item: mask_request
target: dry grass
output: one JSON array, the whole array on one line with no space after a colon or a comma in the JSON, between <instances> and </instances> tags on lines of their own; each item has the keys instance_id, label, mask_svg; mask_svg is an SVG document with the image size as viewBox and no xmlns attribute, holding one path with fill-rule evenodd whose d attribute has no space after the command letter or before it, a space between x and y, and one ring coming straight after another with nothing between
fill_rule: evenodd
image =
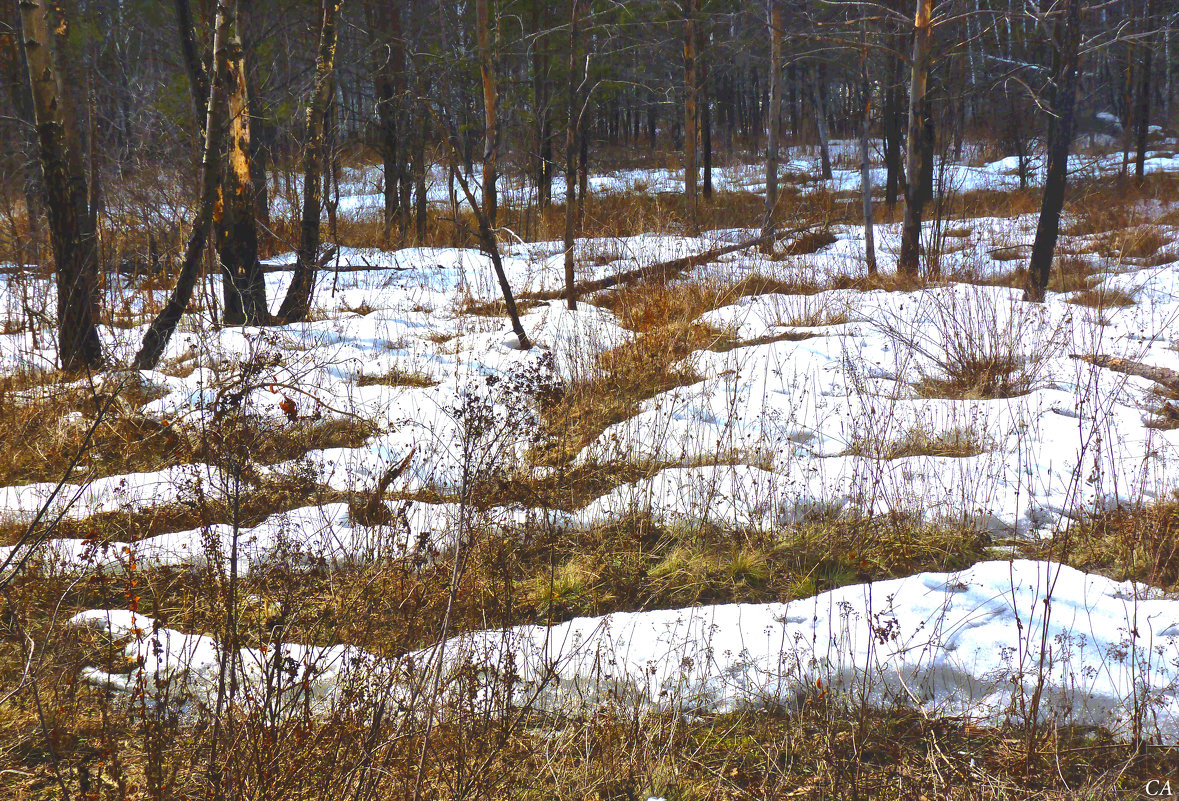
<instances>
[{"instance_id":1,"label":"dry grass","mask_svg":"<svg viewBox=\"0 0 1179 801\"><path fill-rule=\"evenodd\" d=\"M355 419L299 419L277 424L251 419L228 430L211 431L144 415L139 409L153 397L133 379L116 387L117 397L96 429L83 453L82 448L98 410L105 407L110 393L71 383L48 384L29 391L0 389L0 425L9 432L2 440L10 444L6 459L0 466L0 486L61 480L73 458L82 451L75 479L94 479L118 474L154 471L179 464L210 461L218 449L232 446L261 464L271 464L296 458L311 449L359 446L375 431L370 423Z\"/></svg>"},{"instance_id":2,"label":"dry grass","mask_svg":"<svg viewBox=\"0 0 1179 801\"><path fill-rule=\"evenodd\" d=\"M1136 300L1132 295L1120 289L1098 286L1094 288L1080 291L1068 298L1067 302L1072 304L1100 310L1125 307L1136 305Z\"/></svg>"},{"instance_id":3,"label":"dry grass","mask_svg":"<svg viewBox=\"0 0 1179 801\"><path fill-rule=\"evenodd\" d=\"M1154 256L1160 249L1171 241L1170 237L1163 234L1157 226L1140 225L1116 229L1097 236L1091 250L1100 256L1120 264L1129 260L1144 261Z\"/></svg>"},{"instance_id":4,"label":"dry grass","mask_svg":"<svg viewBox=\"0 0 1179 801\"><path fill-rule=\"evenodd\" d=\"M844 453L873 459L892 460L920 456L967 458L985 453L989 448L976 432L969 429L957 428L935 434L918 428L912 428L899 438L885 442L869 439L861 439L853 442Z\"/></svg>"},{"instance_id":5,"label":"dry grass","mask_svg":"<svg viewBox=\"0 0 1179 801\"><path fill-rule=\"evenodd\" d=\"M924 570L949 570L966 566L983 557L984 540L968 528L923 524L906 517L820 519L774 531L729 531L704 522L662 525L640 514L580 532L557 543L551 568L546 562L525 585L525 607L540 618L604 614L609 612L679 607L699 603L790 601L856 582L907 575Z\"/></svg>"},{"instance_id":6,"label":"dry grass","mask_svg":"<svg viewBox=\"0 0 1179 801\"><path fill-rule=\"evenodd\" d=\"M1067 562L1079 568L1108 575L1119 580L1135 580L1166 590L1179 590L1179 503L1173 499L1157 503L1120 508L1093 516L1079 524L1069 533Z\"/></svg>"},{"instance_id":7,"label":"dry grass","mask_svg":"<svg viewBox=\"0 0 1179 801\"><path fill-rule=\"evenodd\" d=\"M398 368L394 368L384 374L376 375L361 375L356 382L358 386L372 386L376 385L391 386L399 386L423 388L436 386L439 382L432 377L418 372Z\"/></svg>"}]
</instances>

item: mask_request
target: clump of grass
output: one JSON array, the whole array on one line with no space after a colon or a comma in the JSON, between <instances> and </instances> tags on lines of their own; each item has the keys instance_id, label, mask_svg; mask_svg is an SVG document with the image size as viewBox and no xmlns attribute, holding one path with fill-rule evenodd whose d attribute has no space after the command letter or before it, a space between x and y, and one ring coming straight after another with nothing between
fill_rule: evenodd
<instances>
[{"instance_id":1,"label":"clump of grass","mask_svg":"<svg viewBox=\"0 0 1179 801\"><path fill-rule=\"evenodd\" d=\"M363 375L358 378L357 386L372 386L377 385L425 388L435 386L440 382L432 377L419 372L408 370L399 367L395 367L385 373L377 375Z\"/></svg>"},{"instance_id":2,"label":"clump of grass","mask_svg":"<svg viewBox=\"0 0 1179 801\"><path fill-rule=\"evenodd\" d=\"M1099 270L1092 260L1079 255L1060 253L1055 259L1047 287L1049 291L1060 293L1081 292L1092 288L1097 280L1096 276ZM1026 269L1021 273L1026 277Z\"/></svg>"},{"instance_id":3,"label":"clump of grass","mask_svg":"<svg viewBox=\"0 0 1179 801\"><path fill-rule=\"evenodd\" d=\"M935 434L913 426L900 438L889 441L882 441L863 438L851 443L845 454L875 459L890 460L920 456L967 458L987 452L987 445L973 429L955 428Z\"/></svg>"},{"instance_id":4,"label":"clump of grass","mask_svg":"<svg viewBox=\"0 0 1179 801\"><path fill-rule=\"evenodd\" d=\"M932 290L917 296L912 310L905 316L888 312L877 323L886 336L896 344L899 353L920 356L926 364L918 365L920 377L912 383L920 397L993 399L1015 397L1030 392L1037 384L1050 356L1061 347L1061 332L1052 329L1041 309L971 285Z\"/></svg>"},{"instance_id":5,"label":"clump of grass","mask_svg":"<svg viewBox=\"0 0 1179 801\"><path fill-rule=\"evenodd\" d=\"M1174 498L1160 502L1121 507L1097 514L1075 525L1068 533L1068 547L1064 559L1075 567L1104 574L1118 580L1136 580L1167 591L1179 590L1179 501Z\"/></svg>"},{"instance_id":6,"label":"clump of grass","mask_svg":"<svg viewBox=\"0 0 1179 801\"><path fill-rule=\"evenodd\" d=\"M1120 262L1128 259L1145 260L1155 255L1161 248L1169 243L1170 239L1164 235L1157 226L1139 225L1109 231L1097 239L1093 246L1093 251L1102 257Z\"/></svg>"},{"instance_id":7,"label":"clump of grass","mask_svg":"<svg viewBox=\"0 0 1179 801\"><path fill-rule=\"evenodd\" d=\"M997 399L1017 397L1031 392L1033 384L1025 368L1027 364L1026 358L1006 355L956 360L944 376L932 375L923 375L913 384L918 396L925 398L979 399Z\"/></svg>"},{"instance_id":8,"label":"clump of grass","mask_svg":"<svg viewBox=\"0 0 1179 801\"><path fill-rule=\"evenodd\" d=\"M806 255L812 254L836 242L838 238L834 233L826 229L821 229L816 231L805 233L785 245L777 253L784 257Z\"/></svg>"},{"instance_id":9,"label":"clump of grass","mask_svg":"<svg viewBox=\"0 0 1179 801\"><path fill-rule=\"evenodd\" d=\"M684 360L695 351L702 350L725 338L723 331L693 321L704 311L715 307L719 290L711 284L696 282L651 282L600 295L594 301L614 311L623 325L639 334L623 344L597 354L593 368L563 389L558 398L541 410L546 430L543 443L533 456L543 464L553 465L566 463L610 425L632 417L641 401L673 388L697 382L701 377Z\"/></svg>"},{"instance_id":10,"label":"clump of grass","mask_svg":"<svg viewBox=\"0 0 1179 801\"><path fill-rule=\"evenodd\" d=\"M543 619L643 609L674 608L697 603L789 601L853 583L934 570L960 569L985 557L985 540L968 525L923 522L902 514L872 518L833 516L768 531L731 530L695 520L664 524L638 512L632 516L571 532L555 542L550 557L522 570L533 572L524 594L530 614Z\"/></svg>"},{"instance_id":11,"label":"clump of grass","mask_svg":"<svg viewBox=\"0 0 1179 801\"><path fill-rule=\"evenodd\" d=\"M472 316L498 318L507 316L507 310L506 303L502 299L488 302L478 302L469 298L458 308L458 313ZM518 314L524 314L540 305L540 302L523 299L518 299L515 301Z\"/></svg>"},{"instance_id":12,"label":"clump of grass","mask_svg":"<svg viewBox=\"0 0 1179 801\"><path fill-rule=\"evenodd\" d=\"M1132 306L1136 304L1135 297L1121 289L1109 289L1100 287L1083 290L1068 298L1067 302L1076 305L1102 310L1111 308Z\"/></svg>"},{"instance_id":13,"label":"clump of grass","mask_svg":"<svg viewBox=\"0 0 1179 801\"><path fill-rule=\"evenodd\" d=\"M756 272L746 276L732 286L727 295L734 300L744 297L752 297L770 294L793 295L814 295L822 291L823 287L813 282L798 278L784 279Z\"/></svg>"}]
</instances>

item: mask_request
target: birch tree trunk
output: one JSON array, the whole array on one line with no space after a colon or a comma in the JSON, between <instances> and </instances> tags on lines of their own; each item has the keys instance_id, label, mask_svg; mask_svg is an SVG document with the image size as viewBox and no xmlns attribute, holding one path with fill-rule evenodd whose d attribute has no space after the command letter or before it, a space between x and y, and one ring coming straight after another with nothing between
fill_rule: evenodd
<instances>
[{"instance_id":1,"label":"birch tree trunk","mask_svg":"<svg viewBox=\"0 0 1179 801\"><path fill-rule=\"evenodd\" d=\"M1048 137L1048 161L1039 220L1030 258L1024 300L1043 303L1050 275L1065 193L1067 176L1067 161L1072 139L1077 91L1077 79L1080 39L1080 8L1082 0L1065 0L1065 19L1055 56L1053 104Z\"/></svg>"},{"instance_id":2,"label":"birch tree trunk","mask_svg":"<svg viewBox=\"0 0 1179 801\"><path fill-rule=\"evenodd\" d=\"M146 370L155 368L191 299L207 242L219 193L221 151L224 138L224 124L219 113L226 105L224 77L229 69L227 51L234 19L233 0L219 0L216 9L212 68L210 72L201 167L200 195L197 211L186 248L183 263L175 285L167 303L152 322L134 359L135 369Z\"/></svg>"},{"instance_id":3,"label":"birch tree trunk","mask_svg":"<svg viewBox=\"0 0 1179 801\"><path fill-rule=\"evenodd\" d=\"M335 20L343 0L323 0L322 16L316 65L316 84L307 109L307 138L303 159L303 197L300 239L292 281L277 315L279 322L286 323L304 319L310 310L312 294L320 263L320 227L322 208L322 178L327 151L325 131L328 113L335 88L334 73L337 37Z\"/></svg>"},{"instance_id":4,"label":"birch tree trunk","mask_svg":"<svg viewBox=\"0 0 1179 801\"><path fill-rule=\"evenodd\" d=\"M918 0L915 18L907 136L905 172L907 179L898 268L898 274L914 277L918 274L922 212L925 200L926 172L930 169L925 159L928 150L924 142L926 134L926 98L930 51L932 0Z\"/></svg>"},{"instance_id":5,"label":"birch tree trunk","mask_svg":"<svg viewBox=\"0 0 1179 801\"><path fill-rule=\"evenodd\" d=\"M47 0L23 0L19 4L21 28L39 144L46 210L55 262L59 359L64 372L74 372L102 364L102 349L97 330L98 307L97 300L98 259L96 230L89 202L89 191L76 127L62 83L62 71L52 30L65 26L60 23L51 29L47 15Z\"/></svg>"}]
</instances>

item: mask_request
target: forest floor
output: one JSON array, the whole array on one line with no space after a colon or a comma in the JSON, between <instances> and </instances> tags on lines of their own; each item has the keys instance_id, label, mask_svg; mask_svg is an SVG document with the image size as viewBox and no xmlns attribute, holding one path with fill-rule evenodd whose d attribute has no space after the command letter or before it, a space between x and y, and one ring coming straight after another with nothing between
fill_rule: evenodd
<instances>
[{"instance_id":1,"label":"forest floor","mask_svg":"<svg viewBox=\"0 0 1179 801\"><path fill-rule=\"evenodd\" d=\"M770 254L750 250L583 296L575 312L546 297L562 288L562 243L503 236L504 263L532 348L524 350L508 325L488 257L473 248L380 249L347 237L317 285L311 320L278 328L221 328L213 321L218 279L208 279L156 372L113 369L81 378L57 374L51 333L29 309L53 308L50 280L0 274L0 442L0 564L32 528L54 526L0 600L0 788L17 798L56 795L62 784L101 797L194 793L218 763L247 795L303 798L355 793L378 772L394 795L419 782L423 797L613 798L1100 798L1143 794L1147 783L1179 775L1179 431L1179 161L1169 143L1151 152L1145 182L1120 177L1121 154L1078 155L1047 302L1022 302L1023 273L1038 219L1010 159L947 165L925 250L938 276L911 282L894 275L900 228L885 209L875 230L879 275L866 274L864 231L840 210L858 203L858 169L816 183L810 155L787 161L782 240ZM754 165L720 169L701 237L678 231L674 170L643 169L593 176L587 236L575 246L578 281L588 282L749 239L762 182ZM159 278L111 277L104 287L102 336L113 365L126 364L168 288ZM357 166L342 183L341 232L373 227L374 171ZM293 254L275 256L268 296L281 299Z\"/></svg>"}]
</instances>

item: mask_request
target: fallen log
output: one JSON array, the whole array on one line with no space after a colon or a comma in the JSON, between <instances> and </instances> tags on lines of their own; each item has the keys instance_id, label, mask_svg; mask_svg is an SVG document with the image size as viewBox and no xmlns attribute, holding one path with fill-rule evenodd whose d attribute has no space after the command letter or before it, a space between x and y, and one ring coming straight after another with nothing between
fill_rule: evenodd
<instances>
[{"instance_id":1,"label":"fallen log","mask_svg":"<svg viewBox=\"0 0 1179 801\"><path fill-rule=\"evenodd\" d=\"M1171 392L1179 394L1179 372L1168 368L1153 366L1127 359L1105 355L1070 354L1070 358L1076 359L1099 367L1123 374L1144 378L1154 382Z\"/></svg>"},{"instance_id":2,"label":"fallen log","mask_svg":"<svg viewBox=\"0 0 1179 801\"><path fill-rule=\"evenodd\" d=\"M591 281L583 282L575 286L574 290L577 297L596 292L622 284L631 283L647 278L668 279L693 267L711 262L723 256L753 247L762 243L766 237L760 235L737 243L715 248L695 254L634 269ZM542 292L520 293L521 300L548 301L566 298L567 288L563 288ZM807 228L779 232L772 237L775 242L811 230Z\"/></svg>"}]
</instances>

